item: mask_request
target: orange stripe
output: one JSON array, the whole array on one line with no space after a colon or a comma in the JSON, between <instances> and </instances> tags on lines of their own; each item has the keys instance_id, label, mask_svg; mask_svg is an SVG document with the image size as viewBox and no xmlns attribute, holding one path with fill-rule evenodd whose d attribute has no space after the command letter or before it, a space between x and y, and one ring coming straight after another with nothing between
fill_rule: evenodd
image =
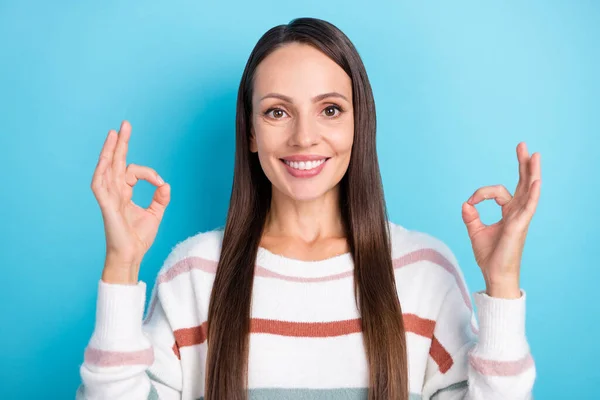
<instances>
[{"instance_id":1,"label":"orange stripe","mask_svg":"<svg viewBox=\"0 0 600 400\"><path fill-rule=\"evenodd\" d=\"M414 314L410 314L406 313L408 314L403 314L403 318L406 332L411 332L424 337L429 338L433 337L433 334L436 322L433 320L422 318Z\"/></svg>"},{"instance_id":2,"label":"orange stripe","mask_svg":"<svg viewBox=\"0 0 600 400\"><path fill-rule=\"evenodd\" d=\"M360 319L356 319L327 322L296 322L256 318L252 318L250 322L250 329L251 333L262 333L294 337L331 337L344 335L361 332L361 328ZM207 321L201 325L189 328L179 329L174 332L177 344L181 347L189 346L203 343L206 339L207 333ZM413 314L403 314L404 323L406 332L411 332L427 338L432 338L435 325L435 321L423 318Z\"/></svg>"},{"instance_id":3,"label":"orange stripe","mask_svg":"<svg viewBox=\"0 0 600 400\"><path fill-rule=\"evenodd\" d=\"M360 320L358 319L328 322L297 322L283 321L254 318L251 321L251 333L263 333L283 336L300 337L310 337L314 338L321 337L331 337L344 335L361 332Z\"/></svg>"},{"instance_id":4,"label":"orange stripe","mask_svg":"<svg viewBox=\"0 0 600 400\"><path fill-rule=\"evenodd\" d=\"M432 358L436 363L442 373L446 373L453 365L453 361L452 357L449 353L441 344L435 336L433 335L429 353Z\"/></svg>"},{"instance_id":5,"label":"orange stripe","mask_svg":"<svg viewBox=\"0 0 600 400\"><path fill-rule=\"evenodd\" d=\"M252 318L250 322L250 333L261 333L292 337L308 337L317 338L341 336L361 332L361 326L360 319L356 319L327 322L296 322L256 318ZM430 354L436 363L440 366L440 370L444 373L454 364L450 355L433 335L435 325L435 321L423 318L413 314L403 314L403 319L406 331L428 338L432 340ZM190 328L179 329L174 332L175 340L173 347L174 353L180 358L179 348L205 343L207 336L207 321L201 325Z\"/></svg>"},{"instance_id":6,"label":"orange stripe","mask_svg":"<svg viewBox=\"0 0 600 400\"><path fill-rule=\"evenodd\" d=\"M175 342L172 348L176 356L180 359L180 354L179 350L181 347L190 346L201 344L205 342L207 337L207 320L199 326L188 328L179 329L174 331Z\"/></svg>"}]
</instances>

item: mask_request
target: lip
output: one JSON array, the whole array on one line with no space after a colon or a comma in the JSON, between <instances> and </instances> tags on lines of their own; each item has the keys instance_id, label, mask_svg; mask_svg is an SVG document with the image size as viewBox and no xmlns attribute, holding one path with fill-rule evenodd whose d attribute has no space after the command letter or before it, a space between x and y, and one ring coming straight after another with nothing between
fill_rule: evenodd
<instances>
[{"instance_id":1,"label":"lip","mask_svg":"<svg viewBox=\"0 0 600 400\"><path fill-rule=\"evenodd\" d=\"M292 161L300 162L301 161L313 161L331 158L321 155L303 155L297 154L299 155L292 155L280 158L281 160Z\"/></svg>"},{"instance_id":2,"label":"lip","mask_svg":"<svg viewBox=\"0 0 600 400\"><path fill-rule=\"evenodd\" d=\"M314 157L315 156L292 156L295 157L304 157L299 159L292 159L287 157L280 160L290 175L296 178L310 178L315 176L319 174L323 169L328 162L329 157L317 156L314 158L310 159L305 157ZM295 169L285 163L284 160L293 161L307 161L320 160L325 159L323 163L316 167L312 169L308 170L301 170Z\"/></svg>"}]
</instances>

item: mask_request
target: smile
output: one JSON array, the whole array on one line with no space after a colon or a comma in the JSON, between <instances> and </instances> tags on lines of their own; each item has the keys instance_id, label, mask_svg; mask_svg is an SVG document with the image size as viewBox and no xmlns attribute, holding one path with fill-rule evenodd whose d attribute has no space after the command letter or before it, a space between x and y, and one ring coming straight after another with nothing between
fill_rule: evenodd
<instances>
[{"instance_id":1,"label":"smile","mask_svg":"<svg viewBox=\"0 0 600 400\"><path fill-rule=\"evenodd\" d=\"M310 170L315 168L319 166L324 163L324 162L328 159L324 158L320 160L306 161L302 161L298 162L296 161L292 161L282 160L284 163L292 168L299 170Z\"/></svg>"},{"instance_id":2,"label":"smile","mask_svg":"<svg viewBox=\"0 0 600 400\"><path fill-rule=\"evenodd\" d=\"M285 168L290 175L296 178L309 178L318 175L325 166L330 158L325 157L317 159L297 161L295 160L279 159L285 166Z\"/></svg>"}]
</instances>

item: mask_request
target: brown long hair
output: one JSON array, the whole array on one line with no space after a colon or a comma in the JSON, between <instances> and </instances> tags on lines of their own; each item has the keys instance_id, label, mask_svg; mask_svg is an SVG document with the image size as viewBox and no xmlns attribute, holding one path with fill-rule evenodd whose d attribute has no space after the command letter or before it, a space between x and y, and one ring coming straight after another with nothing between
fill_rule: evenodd
<instances>
[{"instance_id":1,"label":"brown long hair","mask_svg":"<svg viewBox=\"0 0 600 400\"><path fill-rule=\"evenodd\" d=\"M342 218L354 264L354 290L358 308L361 314L361 325L369 368L369 400L408 400L408 373L405 330L392 267L390 234L376 150L376 120L374 99L365 68L357 51L346 35L331 23L315 18L298 18L285 25L275 26L261 37L250 55L241 79L237 98L235 167L232 190L220 257L209 304L207 341L208 347L205 393L205 400L245 400L247 396L247 383L251 301L256 257L271 199L271 184L262 170L256 153L252 153L249 148L252 108L253 79L256 68L263 59L280 46L293 42L298 42L314 46L334 61L348 74L352 81L354 116L354 140L348 170L340 182L340 203Z\"/></svg>"}]
</instances>

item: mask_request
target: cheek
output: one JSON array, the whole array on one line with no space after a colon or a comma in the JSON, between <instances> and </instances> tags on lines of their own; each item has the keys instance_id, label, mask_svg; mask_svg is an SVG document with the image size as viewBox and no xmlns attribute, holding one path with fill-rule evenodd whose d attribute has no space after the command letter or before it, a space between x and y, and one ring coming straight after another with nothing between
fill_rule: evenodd
<instances>
[{"instance_id":1,"label":"cheek","mask_svg":"<svg viewBox=\"0 0 600 400\"><path fill-rule=\"evenodd\" d=\"M270 152L273 145L273 135L269 131L271 127L265 125L263 120L258 117L253 117L253 123L254 139L255 147L258 152L260 156Z\"/></svg>"},{"instance_id":2,"label":"cheek","mask_svg":"<svg viewBox=\"0 0 600 400\"><path fill-rule=\"evenodd\" d=\"M341 156L345 156L349 155L353 145L354 134L353 125L351 126L346 126L341 129L334 130L329 137L331 145L337 154Z\"/></svg>"},{"instance_id":3,"label":"cheek","mask_svg":"<svg viewBox=\"0 0 600 400\"><path fill-rule=\"evenodd\" d=\"M277 156L285 146L285 133L271 127L259 127L256 130L255 140L258 152L258 156L263 170L274 169L274 163L278 161Z\"/></svg>"},{"instance_id":4,"label":"cheek","mask_svg":"<svg viewBox=\"0 0 600 400\"><path fill-rule=\"evenodd\" d=\"M259 154L263 157L273 156L279 150L285 145L285 141L282 141L285 135L281 134L276 134L276 132L262 131L257 132L256 141Z\"/></svg>"}]
</instances>

